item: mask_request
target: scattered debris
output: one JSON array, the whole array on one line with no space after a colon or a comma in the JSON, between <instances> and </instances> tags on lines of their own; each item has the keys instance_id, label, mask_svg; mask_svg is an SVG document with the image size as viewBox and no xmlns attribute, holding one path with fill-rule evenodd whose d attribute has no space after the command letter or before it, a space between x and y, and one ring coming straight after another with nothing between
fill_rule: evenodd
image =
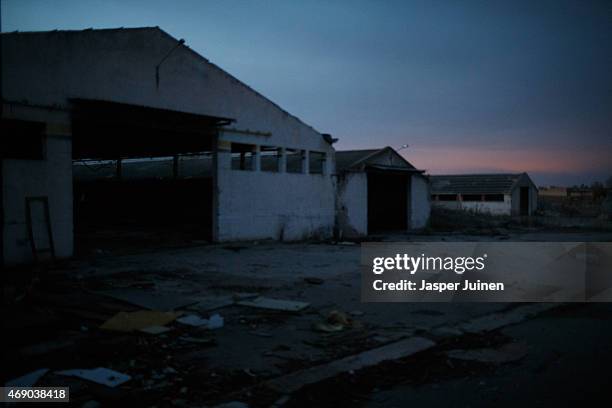
<instances>
[{"instance_id":1,"label":"scattered debris","mask_svg":"<svg viewBox=\"0 0 612 408\"><path fill-rule=\"evenodd\" d=\"M138 330L144 333L149 334L156 335L165 333L172 330L171 329L171 328L164 326L156 325L154 325Z\"/></svg>"},{"instance_id":2,"label":"scattered debris","mask_svg":"<svg viewBox=\"0 0 612 408\"><path fill-rule=\"evenodd\" d=\"M215 406L214 408L248 408L250 407L246 404L242 402L238 401L230 401L232 402L223 403Z\"/></svg>"},{"instance_id":3,"label":"scattered debris","mask_svg":"<svg viewBox=\"0 0 612 408\"><path fill-rule=\"evenodd\" d=\"M485 363L492 363L499 364L517 361L526 356L528 352L528 346L524 343L509 343L496 349L490 348L477 349L459 350L451 350L446 353L449 358L459 360L475 361Z\"/></svg>"},{"instance_id":4,"label":"scattered debris","mask_svg":"<svg viewBox=\"0 0 612 408\"><path fill-rule=\"evenodd\" d=\"M216 329L221 328L224 326L224 319L218 314L213 314L209 319L208 328L212 330Z\"/></svg>"},{"instance_id":5,"label":"scattered debris","mask_svg":"<svg viewBox=\"0 0 612 408\"><path fill-rule=\"evenodd\" d=\"M127 312L119 312L104 323L100 328L107 330L123 331L128 332L149 328L152 326L163 326L173 321L183 313L177 312L168 312L148 311Z\"/></svg>"},{"instance_id":6,"label":"scattered debris","mask_svg":"<svg viewBox=\"0 0 612 408\"><path fill-rule=\"evenodd\" d=\"M307 308L310 304L305 302L284 300L268 298L264 297L258 297L251 300L244 300L237 303L238 305L245 306L268 309L273 310L293 312L297 312Z\"/></svg>"},{"instance_id":7,"label":"scattered debris","mask_svg":"<svg viewBox=\"0 0 612 408\"><path fill-rule=\"evenodd\" d=\"M332 310L328 315L325 321L315 323L313 326L314 330L328 333L341 331L353 324L346 314L337 310Z\"/></svg>"},{"instance_id":8,"label":"scattered debris","mask_svg":"<svg viewBox=\"0 0 612 408\"><path fill-rule=\"evenodd\" d=\"M176 293L165 293L155 292L134 288L119 288L95 292L96 293L116 299L144 308L151 310L163 311L174 310L198 303L200 299L194 297L186 296Z\"/></svg>"},{"instance_id":9,"label":"scattered debris","mask_svg":"<svg viewBox=\"0 0 612 408\"><path fill-rule=\"evenodd\" d=\"M320 278L314 277L308 277L304 278L304 281L310 284L316 285L320 285L324 283L324 280Z\"/></svg>"},{"instance_id":10,"label":"scattered debris","mask_svg":"<svg viewBox=\"0 0 612 408\"><path fill-rule=\"evenodd\" d=\"M224 321L223 317L218 314L214 314L208 319L203 318L199 316L191 314L177 319L177 322L187 325L197 327L207 326L205 327L211 330L221 328L224 326Z\"/></svg>"},{"instance_id":11,"label":"scattered debris","mask_svg":"<svg viewBox=\"0 0 612 408\"><path fill-rule=\"evenodd\" d=\"M43 377L49 370L48 368L42 368L44 369L39 369L22 376L9 381L5 383L5 387L33 387L37 383L39 379Z\"/></svg>"},{"instance_id":12,"label":"scattered debris","mask_svg":"<svg viewBox=\"0 0 612 408\"><path fill-rule=\"evenodd\" d=\"M328 333L338 332L343 330L344 328L345 327L339 324L332 324L324 322L318 322L313 325L313 329L316 331Z\"/></svg>"},{"instance_id":13,"label":"scattered debris","mask_svg":"<svg viewBox=\"0 0 612 408\"><path fill-rule=\"evenodd\" d=\"M340 324L344 326L348 326L352 323L351 322L344 312L342 312L337 310L333 310L328 314L327 321L330 323L336 324Z\"/></svg>"},{"instance_id":14,"label":"scattered debris","mask_svg":"<svg viewBox=\"0 0 612 408\"><path fill-rule=\"evenodd\" d=\"M206 312L217 309L233 305L234 303L234 298L231 296L207 296L205 299L201 300L197 303L188 307L188 309L202 312Z\"/></svg>"},{"instance_id":15,"label":"scattered debris","mask_svg":"<svg viewBox=\"0 0 612 408\"><path fill-rule=\"evenodd\" d=\"M92 369L77 369L57 371L54 373L60 375L77 377L113 388L130 380L131 376L103 367L100 367Z\"/></svg>"},{"instance_id":16,"label":"scattered debris","mask_svg":"<svg viewBox=\"0 0 612 408\"><path fill-rule=\"evenodd\" d=\"M203 318L194 314L190 314L179 318L176 321L182 324L196 327L200 327L208 324L208 319Z\"/></svg>"},{"instance_id":17,"label":"scattered debris","mask_svg":"<svg viewBox=\"0 0 612 408\"><path fill-rule=\"evenodd\" d=\"M216 340L213 338L199 338L188 336L183 336L179 337L179 340L189 343L195 343L199 344L212 345L216 344Z\"/></svg>"},{"instance_id":18,"label":"scattered debris","mask_svg":"<svg viewBox=\"0 0 612 408\"><path fill-rule=\"evenodd\" d=\"M286 394L294 392L306 385L316 383L335 376L341 373L358 370L362 368L376 365L387 360L393 360L404 358L430 348L436 344L432 341L422 337L413 337L347 357L324 364L299 371L273 379L267 382L268 387L272 389Z\"/></svg>"},{"instance_id":19,"label":"scattered debris","mask_svg":"<svg viewBox=\"0 0 612 408\"><path fill-rule=\"evenodd\" d=\"M27 346L20 349L19 353L25 356L40 355L49 353L70 347L74 346L76 343L76 339L61 339L59 340L53 340L48 342Z\"/></svg>"},{"instance_id":20,"label":"scattered debris","mask_svg":"<svg viewBox=\"0 0 612 408\"><path fill-rule=\"evenodd\" d=\"M268 332L256 331L250 331L249 334L250 334L261 337L272 337L272 334Z\"/></svg>"}]
</instances>

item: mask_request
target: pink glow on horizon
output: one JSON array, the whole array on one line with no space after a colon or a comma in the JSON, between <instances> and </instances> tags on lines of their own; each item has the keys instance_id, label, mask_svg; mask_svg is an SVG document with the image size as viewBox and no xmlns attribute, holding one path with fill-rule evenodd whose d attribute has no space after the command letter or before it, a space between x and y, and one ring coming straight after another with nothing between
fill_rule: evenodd
<instances>
[{"instance_id":1,"label":"pink glow on horizon","mask_svg":"<svg viewBox=\"0 0 612 408\"><path fill-rule=\"evenodd\" d=\"M430 174L482 172L519 172L560 173L574 173L605 170L610 168L610 158L607 150L596 150L592 149L577 151L529 148L529 150L511 149L461 148L453 147L446 148L437 147L424 147L413 149L409 148L401 152L416 168L425 169Z\"/></svg>"}]
</instances>

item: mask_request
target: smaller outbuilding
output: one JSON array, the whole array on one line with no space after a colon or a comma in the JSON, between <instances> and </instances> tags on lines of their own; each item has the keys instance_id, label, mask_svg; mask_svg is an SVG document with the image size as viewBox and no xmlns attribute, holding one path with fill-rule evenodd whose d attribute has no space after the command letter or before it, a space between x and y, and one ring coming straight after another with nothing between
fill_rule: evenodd
<instances>
[{"instance_id":1,"label":"smaller outbuilding","mask_svg":"<svg viewBox=\"0 0 612 408\"><path fill-rule=\"evenodd\" d=\"M423 170L418 170L390 146L381 149L336 151L337 187L338 191L337 204L337 229L340 237L356 237L379 232L415 230L425 227L429 219L430 211L430 198L429 181Z\"/></svg>"},{"instance_id":2,"label":"smaller outbuilding","mask_svg":"<svg viewBox=\"0 0 612 408\"><path fill-rule=\"evenodd\" d=\"M528 216L533 215L537 208L538 198L538 189L526 172L518 174L481 174L459 175L441 175L431 176L432 205L449 209L466 210L497 215Z\"/></svg>"}]
</instances>

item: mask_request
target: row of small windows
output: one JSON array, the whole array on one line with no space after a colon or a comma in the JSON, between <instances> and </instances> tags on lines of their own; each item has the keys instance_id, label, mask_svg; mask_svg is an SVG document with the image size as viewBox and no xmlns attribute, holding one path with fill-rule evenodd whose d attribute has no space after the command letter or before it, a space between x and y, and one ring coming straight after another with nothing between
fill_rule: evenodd
<instances>
[{"instance_id":1,"label":"row of small windows","mask_svg":"<svg viewBox=\"0 0 612 408\"><path fill-rule=\"evenodd\" d=\"M324 174L326 162L326 153L322 152L283 148L272 146L259 146L259 167L261 171L270 172L282 172L283 154L284 156L285 172L290 173L301 174L306 172L306 156L308 159L308 174ZM231 143L231 166L233 170L240 170L251 171L256 170L256 156L257 146L248 144L236 143Z\"/></svg>"}]
</instances>

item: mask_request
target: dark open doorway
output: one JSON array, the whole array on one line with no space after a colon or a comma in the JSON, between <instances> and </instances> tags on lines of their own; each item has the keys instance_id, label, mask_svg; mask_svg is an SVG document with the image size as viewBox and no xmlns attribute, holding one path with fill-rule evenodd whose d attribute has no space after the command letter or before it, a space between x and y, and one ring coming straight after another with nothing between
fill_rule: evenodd
<instances>
[{"instance_id":1,"label":"dark open doorway","mask_svg":"<svg viewBox=\"0 0 612 408\"><path fill-rule=\"evenodd\" d=\"M369 172L367 175L368 234L384 231L408 230L408 187L410 180L410 176L401 174L388 173L382 172Z\"/></svg>"},{"instance_id":2,"label":"dark open doorway","mask_svg":"<svg viewBox=\"0 0 612 408\"><path fill-rule=\"evenodd\" d=\"M218 126L229 123L228 119L103 101L73 100L75 107L73 115L73 157L75 248L77 254L86 254L94 250L127 251L135 249L182 245L196 241L209 241L213 238L214 186L214 146Z\"/></svg>"},{"instance_id":3,"label":"dark open doorway","mask_svg":"<svg viewBox=\"0 0 612 408\"><path fill-rule=\"evenodd\" d=\"M529 202L530 200L529 187L520 187L520 215L523 216L528 216L529 214Z\"/></svg>"}]
</instances>

